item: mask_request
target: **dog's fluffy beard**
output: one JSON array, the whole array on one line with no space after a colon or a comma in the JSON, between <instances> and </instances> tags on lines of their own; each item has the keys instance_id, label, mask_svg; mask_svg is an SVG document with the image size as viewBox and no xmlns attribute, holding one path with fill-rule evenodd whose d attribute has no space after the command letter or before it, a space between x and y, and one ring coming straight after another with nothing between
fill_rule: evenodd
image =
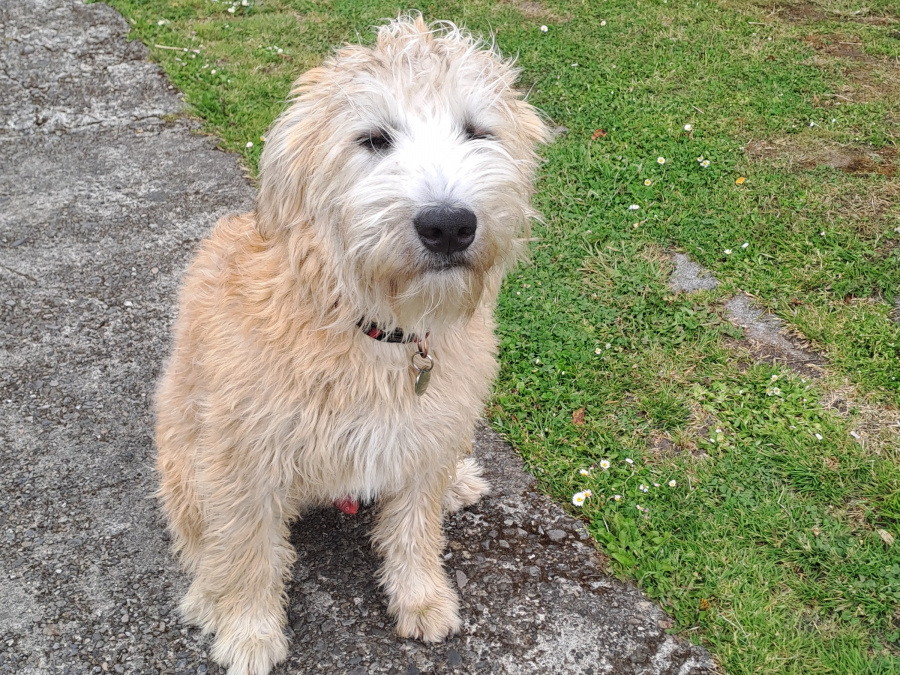
<instances>
[{"instance_id":1,"label":"dog's fluffy beard","mask_svg":"<svg viewBox=\"0 0 900 675\"><path fill-rule=\"evenodd\" d=\"M495 295L505 270L521 256L533 212L529 206L535 162L534 144L545 139L546 129L535 112L512 88L517 73L509 63L450 24L434 32L419 18L414 21L396 21L380 29L376 47L349 46L298 80L292 93L293 102L268 133L261 161L262 179L257 211L261 230L268 236L289 238L292 252L307 251L311 245L326 249L331 290L346 319L364 317L387 330L397 327L410 332L437 331L471 315L484 295ZM412 221L423 208L445 206L470 209L477 216L476 240L465 250L447 256L430 252L419 238ZM302 253L293 262L302 266Z\"/></svg>"}]
</instances>

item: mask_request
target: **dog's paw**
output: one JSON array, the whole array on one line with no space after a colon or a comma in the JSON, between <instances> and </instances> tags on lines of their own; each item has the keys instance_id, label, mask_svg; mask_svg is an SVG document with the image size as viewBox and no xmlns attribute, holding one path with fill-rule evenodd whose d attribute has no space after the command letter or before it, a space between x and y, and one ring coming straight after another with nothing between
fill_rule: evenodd
<instances>
[{"instance_id":1,"label":"dog's paw","mask_svg":"<svg viewBox=\"0 0 900 675\"><path fill-rule=\"evenodd\" d=\"M217 636L210 656L221 665L227 668L228 675L268 675L273 666L287 657L290 642L280 629L267 622L256 623L243 620L226 631L220 631Z\"/></svg>"},{"instance_id":2,"label":"dog's paw","mask_svg":"<svg viewBox=\"0 0 900 675\"><path fill-rule=\"evenodd\" d=\"M474 504L489 491L490 485L482 477L482 469L473 458L465 458L458 463L456 469L456 480L448 489L442 498L442 507L445 512L453 513L467 506Z\"/></svg>"},{"instance_id":3,"label":"dog's paw","mask_svg":"<svg viewBox=\"0 0 900 675\"><path fill-rule=\"evenodd\" d=\"M212 602L199 588L197 584L192 584L179 605L179 613L184 622L199 627L204 634L215 632L215 608Z\"/></svg>"},{"instance_id":4,"label":"dog's paw","mask_svg":"<svg viewBox=\"0 0 900 675\"><path fill-rule=\"evenodd\" d=\"M445 582L440 588L436 588L419 602L407 604L393 603L389 610L396 618L396 630L399 637L412 638L428 642L438 642L459 631L461 623L459 615L459 602L456 594Z\"/></svg>"}]
</instances>

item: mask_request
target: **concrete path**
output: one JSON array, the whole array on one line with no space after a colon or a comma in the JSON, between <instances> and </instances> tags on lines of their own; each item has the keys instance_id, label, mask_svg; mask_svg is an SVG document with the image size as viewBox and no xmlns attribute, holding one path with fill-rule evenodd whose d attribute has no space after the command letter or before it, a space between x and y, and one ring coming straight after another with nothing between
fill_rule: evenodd
<instances>
[{"instance_id":1,"label":"concrete path","mask_svg":"<svg viewBox=\"0 0 900 675\"><path fill-rule=\"evenodd\" d=\"M0 457L0 673L221 673L207 658L209 640L179 622L173 610L187 584L170 555L154 493L152 422L147 403L168 347L176 286L192 250L220 215L249 207L254 195L235 157L216 150L214 140L194 133L191 123L163 117L183 110L180 98L137 43L125 43L126 24L111 8L71 0L17 0L0 5ZM277 673L553 673L678 674L714 672L707 653L665 633L667 617L635 589L605 577L592 543L578 523L535 491L516 456L489 431L478 431L477 451L496 489L482 504L448 519L446 566L461 594L464 632L437 647L395 638L373 575L378 563L367 542L373 509L350 518L333 509L310 514L293 529L299 555L290 589L291 655Z\"/></svg>"}]
</instances>

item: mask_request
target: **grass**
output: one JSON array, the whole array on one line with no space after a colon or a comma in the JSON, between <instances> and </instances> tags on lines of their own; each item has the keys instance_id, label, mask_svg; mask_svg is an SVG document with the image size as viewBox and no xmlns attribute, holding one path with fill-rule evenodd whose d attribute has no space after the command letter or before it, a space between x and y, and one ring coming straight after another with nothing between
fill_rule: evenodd
<instances>
[{"instance_id":1,"label":"grass","mask_svg":"<svg viewBox=\"0 0 900 675\"><path fill-rule=\"evenodd\" d=\"M833 0L777 5L739 0L462 1L436 0L419 6L429 18L450 18L484 34L492 29L503 52L517 55L531 100L566 131L547 149L536 202L546 216L529 264L509 279L499 304L502 369L488 417L520 452L547 492L568 503L578 491L592 491L578 512L588 524L616 573L635 580L674 616L675 631L708 647L729 673L900 673L900 545L886 543L900 534L900 446L896 432L900 399L900 327L890 319L900 286L900 185L894 176L900 115L900 13L892 0ZM188 100L193 112L255 171L262 133L281 109L291 81L342 40L368 39L369 27L402 8L380 0L248 0L248 7L210 0L112 0ZM723 301L743 289L828 358L828 374L812 382L786 369L752 362L737 330L724 318ZM682 250L716 274L720 287L688 296L672 294L667 285L671 250Z\"/></svg>"}]
</instances>

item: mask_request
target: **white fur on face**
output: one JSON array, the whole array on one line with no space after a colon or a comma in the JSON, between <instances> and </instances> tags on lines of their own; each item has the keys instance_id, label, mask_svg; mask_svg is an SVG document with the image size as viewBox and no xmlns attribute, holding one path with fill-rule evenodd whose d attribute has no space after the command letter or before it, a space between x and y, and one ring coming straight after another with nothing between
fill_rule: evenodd
<instances>
[{"instance_id":1,"label":"white fur on face","mask_svg":"<svg viewBox=\"0 0 900 675\"><path fill-rule=\"evenodd\" d=\"M260 213L270 231L311 228L340 262L334 273L362 311L384 325L423 330L470 315L486 288L497 286L506 268L521 255L520 237L534 214L530 207L536 142L544 139L545 129L533 109L521 101L512 87L516 73L511 66L451 24L434 31L420 20L394 22L379 29L376 47L349 46L297 82L294 102L269 133L261 164ZM441 206L469 209L478 218L475 240L467 249L447 257L430 252L419 238L412 220L424 208Z\"/></svg>"}]
</instances>

